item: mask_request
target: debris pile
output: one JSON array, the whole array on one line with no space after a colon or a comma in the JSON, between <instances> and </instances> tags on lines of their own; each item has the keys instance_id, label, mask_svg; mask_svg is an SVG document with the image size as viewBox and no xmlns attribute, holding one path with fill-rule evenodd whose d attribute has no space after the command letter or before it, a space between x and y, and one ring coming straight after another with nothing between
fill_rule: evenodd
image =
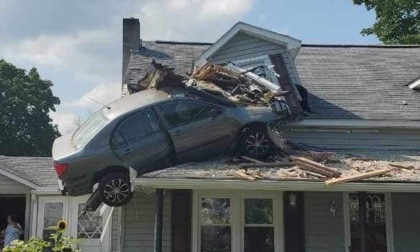
<instances>
[{"instance_id":1,"label":"debris pile","mask_svg":"<svg viewBox=\"0 0 420 252\"><path fill-rule=\"evenodd\" d=\"M141 91L147 89L155 89L162 90L171 94L182 92L215 98L238 105L247 106L267 106L272 108L274 112L283 115L290 115L290 110L284 96L290 95L290 91L282 91L278 84L274 83L263 77L258 75L258 71L261 67L271 69L269 66L258 66L247 70L239 67L231 63L227 65L206 64L193 73L188 78L175 74L172 68L167 67L152 61L147 74L139 82L136 88L130 87L136 91ZM274 77L279 75L272 70Z\"/></svg>"}]
</instances>

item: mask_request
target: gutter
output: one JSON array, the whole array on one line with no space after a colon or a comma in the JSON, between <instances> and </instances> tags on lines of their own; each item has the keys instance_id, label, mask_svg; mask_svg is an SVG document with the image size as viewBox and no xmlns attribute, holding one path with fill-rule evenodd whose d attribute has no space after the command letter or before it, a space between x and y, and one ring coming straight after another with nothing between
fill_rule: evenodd
<instances>
[{"instance_id":1,"label":"gutter","mask_svg":"<svg viewBox=\"0 0 420 252\"><path fill-rule=\"evenodd\" d=\"M306 181L296 181L292 180L276 181L263 180L251 181L226 179L222 180L210 179L197 179L175 178L144 178L140 177L133 180L134 184L138 186L159 189L185 189L208 190L259 190L265 191L269 190L286 191L312 191L335 192L373 191L376 192L420 192L420 182L385 182L381 181L375 182L352 182L328 186L324 182Z\"/></svg>"}]
</instances>

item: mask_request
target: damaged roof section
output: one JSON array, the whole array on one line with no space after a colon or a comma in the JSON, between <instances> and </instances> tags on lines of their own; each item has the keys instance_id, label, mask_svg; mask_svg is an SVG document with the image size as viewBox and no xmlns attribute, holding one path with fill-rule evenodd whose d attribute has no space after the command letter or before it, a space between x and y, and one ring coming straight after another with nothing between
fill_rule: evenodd
<instances>
[{"instance_id":1,"label":"damaged roof section","mask_svg":"<svg viewBox=\"0 0 420 252\"><path fill-rule=\"evenodd\" d=\"M200 179L233 180L270 180L274 181L289 180L326 182L335 179L306 169L287 156L278 156L276 159L269 162L253 162L239 158L234 158L218 159L205 162L183 164L170 168L146 174L140 177L145 178ZM342 179L380 171L384 174L371 176L365 179L356 177L355 181L382 181L405 182L420 182L420 156L418 152L414 152L406 151L402 152L358 151L344 151L324 153L313 151L307 151L303 152L295 152L296 155L310 159L319 161L318 163L323 164L339 174L338 178ZM253 179L248 178L238 175L237 171L242 171Z\"/></svg>"}]
</instances>

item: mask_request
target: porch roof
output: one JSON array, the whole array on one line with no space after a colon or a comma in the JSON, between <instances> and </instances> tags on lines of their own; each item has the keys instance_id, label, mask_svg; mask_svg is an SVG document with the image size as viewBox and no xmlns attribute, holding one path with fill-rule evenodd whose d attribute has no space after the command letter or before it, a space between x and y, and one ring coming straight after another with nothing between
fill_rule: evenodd
<instances>
[{"instance_id":1,"label":"porch roof","mask_svg":"<svg viewBox=\"0 0 420 252\"><path fill-rule=\"evenodd\" d=\"M180 182L179 187L188 180L190 184L199 183L215 184L225 181L225 185L234 184L249 184L260 185L262 190L264 186L272 186L276 182L280 185L292 185L298 182L315 182L320 189L330 187L339 188L346 184L355 184L350 182L339 185L330 186L324 185L325 178L316 177L296 166L285 168L267 168L263 167L253 168L252 165L247 169L247 174L256 175L256 179L252 181L241 178L237 176L236 171L243 169L231 158L226 158L197 163L188 163L165 169L145 174L135 180L135 183L140 185L151 186L160 184L170 186L170 183L174 185ZM390 173L377 177L373 177L363 180L361 184L368 182L384 184L405 183L420 183L420 152L408 151L395 151L391 152L387 151L338 151L334 153L334 163L326 163L327 166L341 172L343 177L389 168L394 168ZM395 168L396 166L405 168Z\"/></svg>"},{"instance_id":2,"label":"porch roof","mask_svg":"<svg viewBox=\"0 0 420 252\"><path fill-rule=\"evenodd\" d=\"M0 170L4 171L8 173L17 181L28 185L33 188L40 187L57 187L57 177L54 171L53 165L53 161L51 157L17 157L1 156L0 154Z\"/></svg>"}]
</instances>

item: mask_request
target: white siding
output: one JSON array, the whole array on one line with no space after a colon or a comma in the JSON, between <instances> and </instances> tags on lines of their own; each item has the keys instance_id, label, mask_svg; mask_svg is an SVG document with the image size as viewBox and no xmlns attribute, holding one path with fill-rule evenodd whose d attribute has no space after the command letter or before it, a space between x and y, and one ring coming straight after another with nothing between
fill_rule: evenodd
<instances>
[{"instance_id":1,"label":"white siding","mask_svg":"<svg viewBox=\"0 0 420 252\"><path fill-rule=\"evenodd\" d=\"M123 251L128 252L134 251L149 252L153 252L154 248L154 230L155 220L156 200L156 196L154 193L147 196L140 192L136 192L133 198L124 208L125 211L124 216L124 247ZM163 251L170 252L171 240L171 196L169 191L165 191L163 211Z\"/></svg>"},{"instance_id":2,"label":"white siding","mask_svg":"<svg viewBox=\"0 0 420 252\"><path fill-rule=\"evenodd\" d=\"M363 132L329 132L303 131L287 132L286 135L289 141L296 143L325 149L338 150L392 150L420 150L420 131L400 130L402 131Z\"/></svg>"},{"instance_id":3,"label":"white siding","mask_svg":"<svg viewBox=\"0 0 420 252\"><path fill-rule=\"evenodd\" d=\"M345 251L344 238L344 221L342 207L343 207L342 200L342 193L307 192L305 192L304 195L305 241L306 252L332 252ZM338 208L335 217L329 212L330 205L333 200L337 202Z\"/></svg>"},{"instance_id":4,"label":"white siding","mask_svg":"<svg viewBox=\"0 0 420 252\"><path fill-rule=\"evenodd\" d=\"M120 251L121 237L122 233L121 232L122 228L121 221L123 208L119 208L115 208L112 218L111 237L111 251L114 252L118 252Z\"/></svg>"},{"instance_id":5,"label":"white siding","mask_svg":"<svg viewBox=\"0 0 420 252\"><path fill-rule=\"evenodd\" d=\"M282 54L285 63L291 80L293 85L299 84L296 75L297 75L292 64L295 64L291 59L290 55L284 46L274 43L246 34L242 32L240 32L236 35L216 52L212 57L211 62L220 64L238 60L256 57L266 55Z\"/></svg>"},{"instance_id":6,"label":"white siding","mask_svg":"<svg viewBox=\"0 0 420 252\"><path fill-rule=\"evenodd\" d=\"M3 175L0 175L0 194L24 194L29 193L31 189L25 185L22 184L10 178Z\"/></svg>"}]
</instances>

